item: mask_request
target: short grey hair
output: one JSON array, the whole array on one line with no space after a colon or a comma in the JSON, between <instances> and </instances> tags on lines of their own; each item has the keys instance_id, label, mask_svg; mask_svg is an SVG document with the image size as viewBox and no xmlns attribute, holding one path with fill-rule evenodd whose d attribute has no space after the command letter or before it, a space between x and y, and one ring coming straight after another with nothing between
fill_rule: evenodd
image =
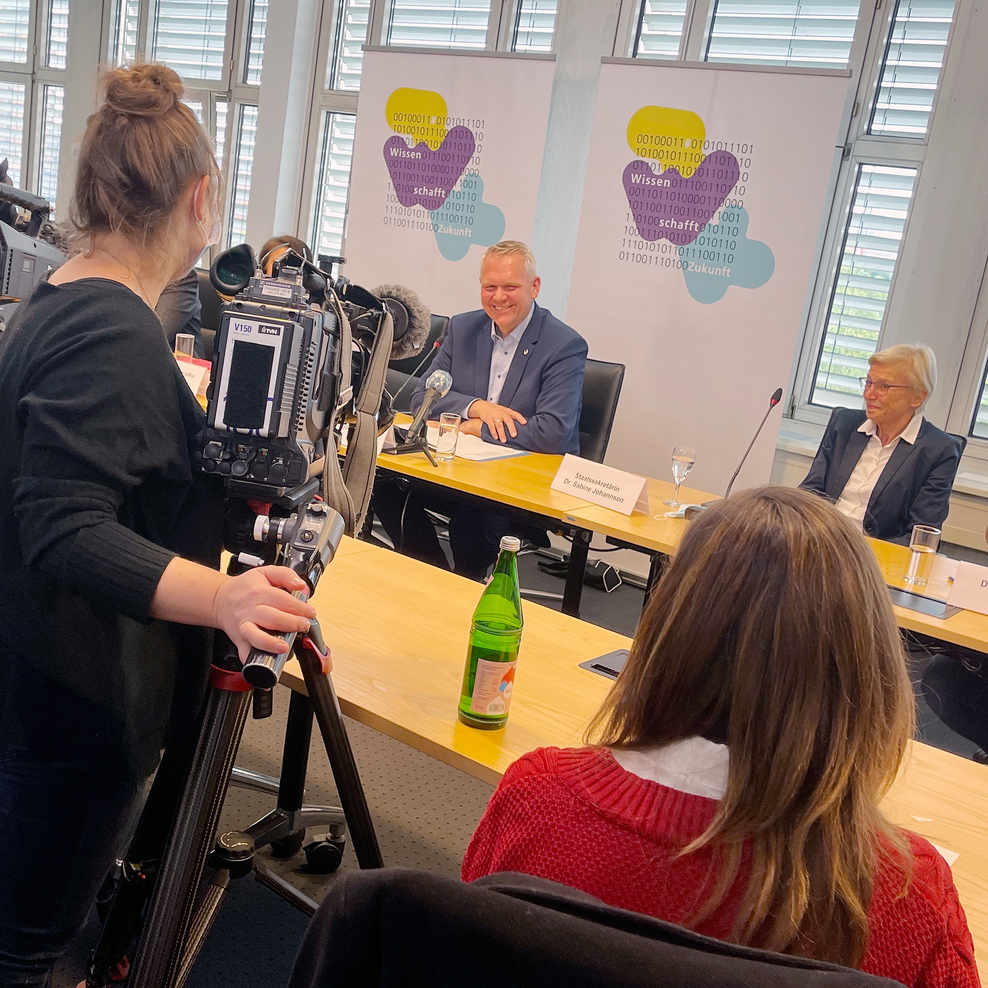
<instances>
[{"instance_id":1,"label":"short grey hair","mask_svg":"<svg viewBox=\"0 0 988 988\"><path fill-rule=\"evenodd\" d=\"M492 257L503 257L513 255L519 255L524 258L526 276L533 281L537 276L536 259L530 248L522 242L518 241L505 240L488 247L484 252L481 259L481 269L488 259Z\"/></svg>"},{"instance_id":2,"label":"short grey hair","mask_svg":"<svg viewBox=\"0 0 988 988\"><path fill-rule=\"evenodd\" d=\"M885 367L895 364L901 364L905 366L910 387L927 393L927 399L933 394L937 383L937 365L935 353L930 346L919 344L899 344L875 353L868 361L869 366Z\"/></svg>"}]
</instances>

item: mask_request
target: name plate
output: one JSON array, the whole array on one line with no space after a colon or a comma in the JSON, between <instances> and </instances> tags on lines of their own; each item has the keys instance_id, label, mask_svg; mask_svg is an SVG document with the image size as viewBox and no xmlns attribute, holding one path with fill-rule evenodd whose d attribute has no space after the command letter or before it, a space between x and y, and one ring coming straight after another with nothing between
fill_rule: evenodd
<instances>
[{"instance_id":1,"label":"name plate","mask_svg":"<svg viewBox=\"0 0 988 988\"><path fill-rule=\"evenodd\" d=\"M211 362L197 358L177 359L178 366L194 395L205 395L209 382Z\"/></svg>"},{"instance_id":2,"label":"name plate","mask_svg":"<svg viewBox=\"0 0 988 988\"><path fill-rule=\"evenodd\" d=\"M645 478L566 453L550 487L554 490L573 495L582 499L608 507L630 516L634 510L649 511L647 482Z\"/></svg>"},{"instance_id":3,"label":"name plate","mask_svg":"<svg viewBox=\"0 0 988 988\"><path fill-rule=\"evenodd\" d=\"M951 605L988 615L988 567L966 562L960 562L949 594L947 602Z\"/></svg>"}]
</instances>

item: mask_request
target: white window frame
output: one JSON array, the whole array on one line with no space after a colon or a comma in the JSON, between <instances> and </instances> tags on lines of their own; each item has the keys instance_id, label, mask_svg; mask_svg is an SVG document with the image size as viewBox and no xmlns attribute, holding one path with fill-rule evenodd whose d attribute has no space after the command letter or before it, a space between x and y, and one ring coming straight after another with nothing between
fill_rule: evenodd
<instances>
[{"instance_id":1,"label":"white window frame","mask_svg":"<svg viewBox=\"0 0 988 988\"><path fill-rule=\"evenodd\" d=\"M17 84L25 86L24 115L22 123L20 173L17 186L33 193L39 193L41 178L40 174L44 91L46 85L66 86L66 70L45 66L49 5L48 0L32 0L29 11L27 60L23 63L0 61L0 82ZM0 161L6 154L0 151Z\"/></svg>"}]
</instances>

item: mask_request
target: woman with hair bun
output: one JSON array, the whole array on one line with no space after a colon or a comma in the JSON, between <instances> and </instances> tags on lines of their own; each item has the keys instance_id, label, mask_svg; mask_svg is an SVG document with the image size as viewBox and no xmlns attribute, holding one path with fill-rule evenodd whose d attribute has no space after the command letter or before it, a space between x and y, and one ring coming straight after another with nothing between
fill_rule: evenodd
<instances>
[{"instance_id":1,"label":"woman with hair bun","mask_svg":"<svg viewBox=\"0 0 988 988\"><path fill-rule=\"evenodd\" d=\"M218 573L222 533L222 488L192 465L204 416L176 365L153 309L164 286L187 273L220 231L218 172L210 141L184 103L180 78L161 64L111 70L102 80L104 100L89 122L79 155L72 214L82 250L44 280L18 309L0 344L0 615L0 985L44 986L58 957L82 924L163 746L187 737L205 690L213 628L225 631L244 657L252 646L283 652L283 644L268 632L306 629L315 609L290 596L303 582L286 567L263 567L234 578Z\"/></svg>"},{"instance_id":2,"label":"woman with hair bun","mask_svg":"<svg viewBox=\"0 0 988 988\"><path fill-rule=\"evenodd\" d=\"M896 774L914 727L915 702L889 596L869 547L850 521L822 499L796 489L766 488L735 494L694 520L645 608L626 667L589 727L590 748L536 750L508 767L465 853L462 874L467 882L498 870L529 873L584 890L612 905L662 918L722 940L851 966L919 988L976 988L979 984L970 932L946 863L927 841L892 824L878 806Z\"/></svg>"}]
</instances>

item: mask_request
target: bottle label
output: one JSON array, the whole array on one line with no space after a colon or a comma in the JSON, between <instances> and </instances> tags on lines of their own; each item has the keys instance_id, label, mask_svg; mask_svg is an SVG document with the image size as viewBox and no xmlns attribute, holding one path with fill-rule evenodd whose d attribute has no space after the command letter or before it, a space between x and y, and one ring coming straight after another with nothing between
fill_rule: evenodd
<instances>
[{"instance_id":1,"label":"bottle label","mask_svg":"<svg viewBox=\"0 0 988 988\"><path fill-rule=\"evenodd\" d=\"M517 660L506 662L496 662L478 658L470 709L474 713L489 716L507 716L514 682Z\"/></svg>"}]
</instances>

